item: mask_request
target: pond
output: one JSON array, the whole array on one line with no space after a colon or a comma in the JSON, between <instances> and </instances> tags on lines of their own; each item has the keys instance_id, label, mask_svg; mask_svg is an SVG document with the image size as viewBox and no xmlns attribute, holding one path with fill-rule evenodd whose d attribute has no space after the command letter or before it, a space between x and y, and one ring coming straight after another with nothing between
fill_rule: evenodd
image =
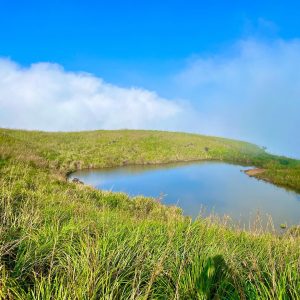
<instances>
[{"instance_id":1,"label":"pond","mask_svg":"<svg viewBox=\"0 0 300 300\"><path fill-rule=\"evenodd\" d=\"M195 162L191 163L182 163L158 165L149 165L127 166L116 168L81 170L70 175L70 179L77 177L85 183L93 186L98 189L125 192L132 196L139 195L151 196L156 198L166 205L176 205L182 208L184 214L196 218L200 213L205 216L212 213L221 217L228 216L235 222L247 227L259 214L264 223L271 215L275 228L279 228L280 224L294 225L300 223L300 195L257 179L248 176L243 172L247 167L216 162Z\"/></svg>"}]
</instances>

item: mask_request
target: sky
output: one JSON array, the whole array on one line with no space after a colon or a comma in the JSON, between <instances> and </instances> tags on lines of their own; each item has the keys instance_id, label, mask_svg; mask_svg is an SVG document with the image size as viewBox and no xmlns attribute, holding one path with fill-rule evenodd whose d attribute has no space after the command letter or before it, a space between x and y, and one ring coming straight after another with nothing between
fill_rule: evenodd
<instances>
[{"instance_id":1,"label":"sky","mask_svg":"<svg viewBox=\"0 0 300 300\"><path fill-rule=\"evenodd\" d=\"M91 1L87 0L43 1L16 1L0 0L0 127L56 131L130 128L139 129L156 129L193 132L245 140L267 147L270 152L300 158L300 134L298 129L300 122L300 3L296 1L156 1Z\"/></svg>"}]
</instances>

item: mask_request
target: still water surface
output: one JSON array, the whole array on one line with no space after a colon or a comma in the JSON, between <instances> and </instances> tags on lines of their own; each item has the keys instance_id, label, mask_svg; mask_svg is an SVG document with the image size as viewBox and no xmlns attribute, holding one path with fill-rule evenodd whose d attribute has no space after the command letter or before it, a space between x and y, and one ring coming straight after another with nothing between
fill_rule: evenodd
<instances>
[{"instance_id":1,"label":"still water surface","mask_svg":"<svg viewBox=\"0 0 300 300\"><path fill-rule=\"evenodd\" d=\"M162 203L169 205L176 205L182 208L185 215L196 217L202 210L202 214L206 215L212 212L220 216L229 215L234 221L247 226L259 213L265 221L267 214L272 216L273 222L277 228L283 223L289 225L300 224L300 195L275 186L269 183L249 177L241 171L247 169L246 167L216 162L192 162L194 163L141 166L128 166L116 168L77 171L71 175L71 179L77 177L85 183L103 190L120 191L128 193L132 196L139 195L149 196L158 198L162 196Z\"/></svg>"}]
</instances>

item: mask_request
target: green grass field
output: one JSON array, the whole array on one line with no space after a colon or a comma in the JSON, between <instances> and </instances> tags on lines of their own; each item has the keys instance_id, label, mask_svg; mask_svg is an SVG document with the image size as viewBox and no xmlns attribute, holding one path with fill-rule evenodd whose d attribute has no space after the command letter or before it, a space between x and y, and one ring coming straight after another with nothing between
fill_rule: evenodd
<instances>
[{"instance_id":1,"label":"green grass field","mask_svg":"<svg viewBox=\"0 0 300 300\"><path fill-rule=\"evenodd\" d=\"M77 169L118 166L129 164L150 164L197 160L219 160L262 168L267 170L258 177L300 192L300 161L268 154L255 145L226 139L179 133L151 131L99 131L72 133L51 133L0 129L0 218L0 299L300 299L300 231L293 227L281 236L264 232L257 228L247 232L237 229L231 229L215 218L200 218L193 222L187 217L183 217L178 207L166 207L154 199L142 197L130 198L125 194L99 191L87 186L66 182L66 174Z\"/></svg>"}]
</instances>

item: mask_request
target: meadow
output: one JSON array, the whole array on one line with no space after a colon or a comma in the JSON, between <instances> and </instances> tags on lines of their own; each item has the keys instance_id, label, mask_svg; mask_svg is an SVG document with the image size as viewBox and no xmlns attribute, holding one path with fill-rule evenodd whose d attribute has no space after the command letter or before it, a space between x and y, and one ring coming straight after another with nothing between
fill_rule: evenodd
<instances>
[{"instance_id":1,"label":"meadow","mask_svg":"<svg viewBox=\"0 0 300 300\"><path fill-rule=\"evenodd\" d=\"M61 133L0 129L0 299L300 299L300 231L298 227L291 228L281 235L264 231L258 224L254 224L253 229L248 231L228 226L225 221L213 216L192 221L189 217L183 216L180 209L174 206L164 206L156 199L141 197L130 198L127 194L99 191L89 186L67 182L66 178L69 173L78 169L110 167L131 164L150 164L199 160L216 160L258 167L266 170L257 177L300 192L300 161L266 153L262 148L249 143L213 137L181 133L150 131L100 131Z\"/></svg>"}]
</instances>

